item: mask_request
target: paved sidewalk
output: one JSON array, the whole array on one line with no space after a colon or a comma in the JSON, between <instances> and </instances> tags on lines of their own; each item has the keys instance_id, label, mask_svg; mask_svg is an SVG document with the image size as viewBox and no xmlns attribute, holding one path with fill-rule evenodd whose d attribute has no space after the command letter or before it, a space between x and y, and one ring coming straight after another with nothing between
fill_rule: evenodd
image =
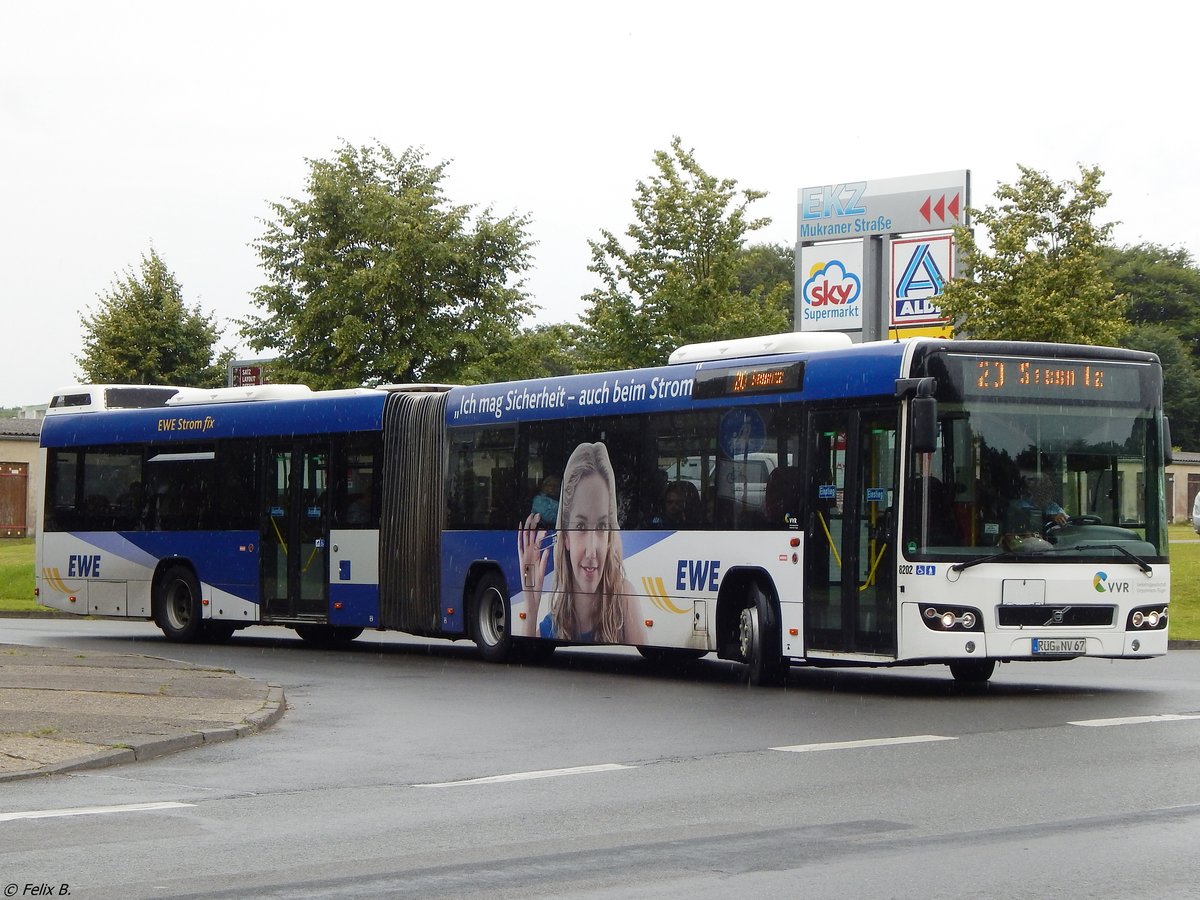
<instances>
[{"instance_id":1,"label":"paved sidewalk","mask_svg":"<svg viewBox=\"0 0 1200 900\"><path fill-rule=\"evenodd\" d=\"M0 644L0 781L134 762L210 743L242 737L274 724L287 706L281 686L249 680L228 669L209 668L157 657Z\"/></svg>"}]
</instances>

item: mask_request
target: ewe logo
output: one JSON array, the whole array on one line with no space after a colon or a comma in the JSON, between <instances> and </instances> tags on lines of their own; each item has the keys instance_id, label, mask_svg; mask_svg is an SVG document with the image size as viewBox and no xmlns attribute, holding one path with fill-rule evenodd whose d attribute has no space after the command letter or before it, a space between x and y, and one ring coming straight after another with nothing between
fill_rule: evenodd
<instances>
[{"instance_id":1,"label":"ewe logo","mask_svg":"<svg viewBox=\"0 0 1200 900\"><path fill-rule=\"evenodd\" d=\"M1096 573L1093 578L1093 586L1094 590L1100 593L1117 592L1127 592L1131 589L1129 582L1118 582L1108 583L1108 577L1106 573L1101 571Z\"/></svg>"}]
</instances>

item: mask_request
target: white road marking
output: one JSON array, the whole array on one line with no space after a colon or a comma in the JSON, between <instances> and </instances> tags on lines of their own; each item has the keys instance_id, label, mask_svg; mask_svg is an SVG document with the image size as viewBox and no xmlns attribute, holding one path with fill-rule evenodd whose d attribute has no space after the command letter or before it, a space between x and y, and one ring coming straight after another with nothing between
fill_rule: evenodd
<instances>
[{"instance_id":1,"label":"white road marking","mask_svg":"<svg viewBox=\"0 0 1200 900\"><path fill-rule=\"evenodd\" d=\"M957 740L958 738L934 735L915 735L909 736L841 742L821 743L777 747L769 748L776 751L793 752L809 752L831 750L854 749L870 747Z\"/></svg>"},{"instance_id":2,"label":"white road marking","mask_svg":"<svg viewBox=\"0 0 1200 900\"><path fill-rule=\"evenodd\" d=\"M1177 721L1187 721L1200 719L1200 715L1185 715L1163 714L1131 717L1073 721L1068 724L1086 727L1105 727L1122 725Z\"/></svg>"},{"instance_id":3,"label":"white road marking","mask_svg":"<svg viewBox=\"0 0 1200 900\"><path fill-rule=\"evenodd\" d=\"M8 813L0 813L0 822L27 819L35 819L147 811L181 808L194 806L195 804L176 802L155 802L134 804L25 811Z\"/></svg>"},{"instance_id":4,"label":"white road marking","mask_svg":"<svg viewBox=\"0 0 1200 900\"><path fill-rule=\"evenodd\" d=\"M448 782L415 784L414 787L437 788L510 782L612 771L637 768L638 767L618 764L601 764L595 765L515 773Z\"/></svg>"}]
</instances>

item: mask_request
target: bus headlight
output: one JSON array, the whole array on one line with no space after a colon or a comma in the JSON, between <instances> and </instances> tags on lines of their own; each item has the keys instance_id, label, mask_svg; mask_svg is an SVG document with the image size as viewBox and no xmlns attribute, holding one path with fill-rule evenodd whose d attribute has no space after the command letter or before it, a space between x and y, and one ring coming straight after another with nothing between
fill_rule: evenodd
<instances>
[{"instance_id":1,"label":"bus headlight","mask_svg":"<svg viewBox=\"0 0 1200 900\"><path fill-rule=\"evenodd\" d=\"M978 610L964 607L926 604L920 604L922 620L929 629L937 631L982 631L982 617Z\"/></svg>"},{"instance_id":2,"label":"bus headlight","mask_svg":"<svg viewBox=\"0 0 1200 900\"><path fill-rule=\"evenodd\" d=\"M1127 621L1127 630L1160 630L1167 627L1168 621L1168 607L1159 605L1150 607L1142 607L1132 610Z\"/></svg>"}]
</instances>

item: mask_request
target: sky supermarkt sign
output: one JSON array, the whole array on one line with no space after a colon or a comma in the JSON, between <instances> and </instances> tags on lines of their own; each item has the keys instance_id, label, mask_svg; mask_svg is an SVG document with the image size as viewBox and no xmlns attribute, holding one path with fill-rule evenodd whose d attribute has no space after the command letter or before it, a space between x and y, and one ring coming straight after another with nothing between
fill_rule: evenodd
<instances>
[{"instance_id":1,"label":"sky supermarkt sign","mask_svg":"<svg viewBox=\"0 0 1200 900\"><path fill-rule=\"evenodd\" d=\"M959 170L933 174L805 187L799 190L798 239L801 243L945 229L966 224L966 209L969 202L969 170Z\"/></svg>"}]
</instances>

